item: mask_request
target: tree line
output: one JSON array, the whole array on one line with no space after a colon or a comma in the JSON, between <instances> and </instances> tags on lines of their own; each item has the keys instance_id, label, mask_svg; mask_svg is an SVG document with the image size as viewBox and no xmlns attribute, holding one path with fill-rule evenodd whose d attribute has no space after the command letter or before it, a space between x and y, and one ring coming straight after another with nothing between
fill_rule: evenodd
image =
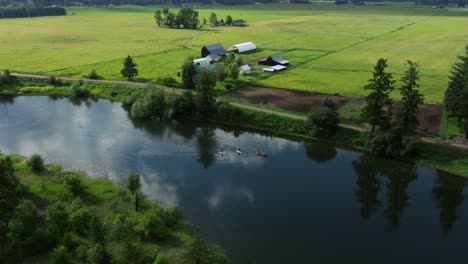
<instances>
[{"instance_id":1,"label":"tree line","mask_svg":"<svg viewBox=\"0 0 468 264\"><path fill-rule=\"evenodd\" d=\"M67 14L65 8L59 7L21 7L17 8L0 8L0 19L3 18L21 18L30 17L51 16L60 16L65 15Z\"/></svg>"},{"instance_id":2,"label":"tree line","mask_svg":"<svg viewBox=\"0 0 468 264\"><path fill-rule=\"evenodd\" d=\"M162 26L173 28L179 28L181 27L185 29L196 29L200 23L198 17L199 13L193 9L187 7L179 10L177 14L173 13L167 8L159 9L155 11L154 15L156 24L161 27Z\"/></svg>"}]
</instances>

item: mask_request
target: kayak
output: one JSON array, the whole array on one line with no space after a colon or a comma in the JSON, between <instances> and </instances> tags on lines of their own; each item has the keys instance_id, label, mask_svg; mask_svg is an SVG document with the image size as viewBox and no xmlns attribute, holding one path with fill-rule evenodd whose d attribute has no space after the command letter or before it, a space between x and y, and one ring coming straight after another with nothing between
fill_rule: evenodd
<instances>
[{"instance_id":1,"label":"kayak","mask_svg":"<svg viewBox=\"0 0 468 264\"><path fill-rule=\"evenodd\" d=\"M218 154L224 155L226 153L219 151L218 150Z\"/></svg>"},{"instance_id":2,"label":"kayak","mask_svg":"<svg viewBox=\"0 0 468 264\"><path fill-rule=\"evenodd\" d=\"M235 151L239 154L242 154L242 152L238 150Z\"/></svg>"},{"instance_id":3,"label":"kayak","mask_svg":"<svg viewBox=\"0 0 468 264\"><path fill-rule=\"evenodd\" d=\"M269 156L265 153L260 151L256 151L256 155L258 156L265 157Z\"/></svg>"}]
</instances>

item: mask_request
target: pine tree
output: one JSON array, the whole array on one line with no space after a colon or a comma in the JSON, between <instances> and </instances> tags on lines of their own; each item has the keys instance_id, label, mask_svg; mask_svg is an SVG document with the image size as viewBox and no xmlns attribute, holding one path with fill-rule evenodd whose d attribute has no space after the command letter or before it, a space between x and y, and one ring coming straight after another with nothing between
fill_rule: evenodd
<instances>
[{"instance_id":1,"label":"pine tree","mask_svg":"<svg viewBox=\"0 0 468 264\"><path fill-rule=\"evenodd\" d=\"M137 64L135 63L134 62L132 57L131 56L127 56L124 60L123 62L124 68L122 68L121 72L122 76L126 77L129 81L133 79L132 78L138 75Z\"/></svg>"},{"instance_id":2,"label":"pine tree","mask_svg":"<svg viewBox=\"0 0 468 264\"><path fill-rule=\"evenodd\" d=\"M444 104L444 108L447 113L449 118L452 117L457 119L459 127L465 134L465 138L468 138L468 69L468 46L466 46L466 56L459 56L460 61L456 63L452 66L452 70L449 82L448 87L445 93Z\"/></svg>"},{"instance_id":3,"label":"pine tree","mask_svg":"<svg viewBox=\"0 0 468 264\"><path fill-rule=\"evenodd\" d=\"M366 90L371 90L371 93L364 98L367 104L363 109L361 116L363 120L368 122L371 126L371 132L374 133L377 125L381 128L386 128L390 126L392 101L389 97L389 93L394 89L394 81L391 73L388 73L384 70L388 67L386 59L381 58L374 67L373 78L369 80L369 83L363 88Z\"/></svg>"},{"instance_id":4,"label":"pine tree","mask_svg":"<svg viewBox=\"0 0 468 264\"><path fill-rule=\"evenodd\" d=\"M232 17L229 15L227 15L225 21L226 25L231 25L233 20L232 21Z\"/></svg>"},{"instance_id":5,"label":"pine tree","mask_svg":"<svg viewBox=\"0 0 468 264\"><path fill-rule=\"evenodd\" d=\"M419 125L417 118L417 112L418 104L423 104L424 96L418 91L420 76L419 78L418 64L408 60L407 62L408 68L401 80L403 82L403 86L399 89L402 96L402 106L397 115L397 124L402 130L405 133L411 132L413 130Z\"/></svg>"}]
</instances>

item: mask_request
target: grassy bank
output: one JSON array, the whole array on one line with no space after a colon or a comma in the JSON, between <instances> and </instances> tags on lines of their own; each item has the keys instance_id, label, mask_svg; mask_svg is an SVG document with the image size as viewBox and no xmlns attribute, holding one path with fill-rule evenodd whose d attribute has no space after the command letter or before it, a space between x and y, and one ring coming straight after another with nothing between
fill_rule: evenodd
<instances>
[{"instance_id":1,"label":"grassy bank","mask_svg":"<svg viewBox=\"0 0 468 264\"><path fill-rule=\"evenodd\" d=\"M134 197L128 189L118 186L107 180L90 179L85 173L62 171L59 165L47 164L41 172L35 172L25 158L14 154L8 155L0 153L0 163L5 170L6 159L12 160L14 175L7 176L11 184L6 183L4 172L0 173L3 185L0 189L3 198L9 202L8 208L2 208L3 215L0 220L4 220L4 215L11 216L6 221L6 227L0 226L0 238L5 239L0 248L0 262L10 263L22 261L29 263L129 263L128 259L132 259L132 263L194 263L195 260L186 260L198 236L193 234L191 226L182 219L179 209L162 209L156 204L142 197L139 201L139 210L135 210ZM65 258L57 261L56 253L62 245L65 249ZM216 248L216 259L224 254L216 246L203 243L211 248ZM100 246L99 261L95 262L97 253L93 250ZM14 197L7 192L16 186L17 191ZM211 253L200 251L203 257L210 258ZM159 262L154 259L165 259L167 262ZM18 226L24 225L23 229L17 230ZM212 263L225 263L215 261Z\"/></svg>"}]
</instances>

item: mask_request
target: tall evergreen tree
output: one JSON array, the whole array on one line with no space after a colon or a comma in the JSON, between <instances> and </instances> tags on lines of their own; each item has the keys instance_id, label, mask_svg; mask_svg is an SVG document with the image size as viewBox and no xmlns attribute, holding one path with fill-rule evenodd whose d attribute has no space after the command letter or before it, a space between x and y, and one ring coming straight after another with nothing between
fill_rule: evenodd
<instances>
[{"instance_id":1,"label":"tall evergreen tree","mask_svg":"<svg viewBox=\"0 0 468 264\"><path fill-rule=\"evenodd\" d=\"M448 87L445 93L444 103L444 107L449 117L457 118L459 128L464 132L466 138L468 138L468 69L468 46L466 46L466 52L465 56L459 56L460 61L456 63L452 66L452 70L449 82Z\"/></svg>"},{"instance_id":2,"label":"tall evergreen tree","mask_svg":"<svg viewBox=\"0 0 468 264\"><path fill-rule=\"evenodd\" d=\"M397 115L397 124L402 130L405 133L411 132L413 130L419 125L417 118L417 110L418 104L422 104L424 100L424 96L418 92L419 83L420 78L418 68L418 63L413 62L408 60L407 62L408 68L405 74L402 78L403 86L399 89L402 96L402 106Z\"/></svg>"},{"instance_id":3,"label":"tall evergreen tree","mask_svg":"<svg viewBox=\"0 0 468 264\"><path fill-rule=\"evenodd\" d=\"M126 77L129 81L133 79L133 77L137 76L138 74L137 65L138 64L134 63L132 56L128 56L124 59L123 64L124 68L121 69L121 72L122 76Z\"/></svg>"},{"instance_id":4,"label":"tall evergreen tree","mask_svg":"<svg viewBox=\"0 0 468 264\"><path fill-rule=\"evenodd\" d=\"M369 83L363 88L366 90L371 90L370 94L364 98L368 104L363 109L362 115L363 120L368 122L372 128L371 130L373 134L377 125L381 128L386 128L390 126L392 101L389 97L389 93L394 89L394 81L391 73L387 73L385 70L387 67L387 59L380 58L374 68L373 77L369 81Z\"/></svg>"},{"instance_id":5,"label":"tall evergreen tree","mask_svg":"<svg viewBox=\"0 0 468 264\"><path fill-rule=\"evenodd\" d=\"M225 21L226 24L228 25L232 25L232 21L233 21L232 17L229 15L227 15Z\"/></svg>"},{"instance_id":6,"label":"tall evergreen tree","mask_svg":"<svg viewBox=\"0 0 468 264\"><path fill-rule=\"evenodd\" d=\"M216 26L218 23L217 17L215 13L211 13L209 19L209 21L211 25Z\"/></svg>"},{"instance_id":7,"label":"tall evergreen tree","mask_svg":"<svg viewBox=\"0 0 468 264\"><path fill-rule=\"evenodd\" d=\"M210 70L204 70L198 74L196 78L196 87L198 91L196 98L196 103L197 109L201 117L204 118L208 117L212 114L215 109L215 93L214 89L217 80L215 72Z\"/></svg>"}]
</instances>

